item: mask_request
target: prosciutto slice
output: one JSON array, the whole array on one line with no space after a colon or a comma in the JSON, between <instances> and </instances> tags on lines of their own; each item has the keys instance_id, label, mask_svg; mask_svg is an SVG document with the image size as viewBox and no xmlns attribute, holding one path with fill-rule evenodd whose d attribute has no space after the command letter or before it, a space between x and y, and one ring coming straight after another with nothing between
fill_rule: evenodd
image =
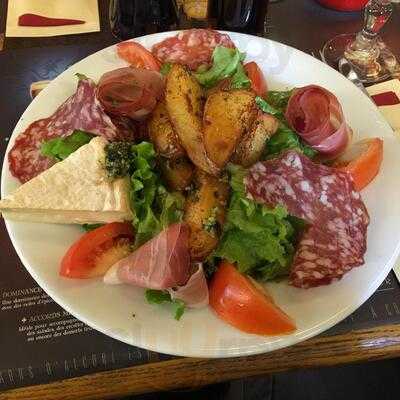
<instances>
[{"instance_id":1,"label":"prosciutto slice","mask_svg":"<svg viewBox=\"0 0 400 400\"><path fill-rule=\"evenodd\" d=\"M202 265L198 264L194 273L191 265L188 245L189 233L189 228L186 224L178 223L170 226L127 257L121 260L111 267L104 277L104 282L108 284L118 284L125 283L140 287L159 290L168 290L172 299L179 299L185 302L186 306L194 308L204 307L208 304L209 298L207 284Z\"/></svg>"},{"instance_id":2,"label":"prosciutto slice","mask_svg":"<svg viewBox=\"0 0 400 400\"><path fill-rule=\"evenodd\" d=\"M172 299L179 299L185 302L188 307L195 308L199 308L207 306L209 302L209 295L207 283L203 269L202 264L199 264L197 270L192 274L187 283L183 286L179 287L175 289L168 289Z\"/></svg>"},{"instance_id":3,"label":"prosciutto slice","mask_svg":"<svg viewBox=\"0 0 400 400\"><path fill-rule=\"evenodd\" d=\"M100 79L98 86L97 97L107 112L117 116L129 117L136 120L142 120L153 110L158 101L163 95L165 83L160 73L153 71L131 67L124 67L105 73Z\"/></svg>"},{"instance_id":4,"label":"prosciutto slice","mask_svg":"<svg viewBox=\"0 0 400 400\"><path fill-rule=\"evenodd\" d=\"M12 148L8 154L9 165L11 173L23 183L28 181L50 167L54 162L48 158L41 155L41 146L43 142L56 137L64 137L69 135L75 130L81 130L102 136L109 140L113 140L117 138L118 134L118 130L104 110L95 95L96 91L96 85L92 80L81 75L79 79L78 85L76 93L70 97L58 108L52 116L34 122L22 133L18 135Z\"/></svg>"},{"instance_id":5,"label":"prosciutto slice","mask_svg":"<svg viewBox=\"0 0 400 400\"><path fill-rule=\"evenodd\" d=\"M104 278L105 283L126 283L145 288L162 290L187 284L190 276L190 257L188 247L189 229L187 225L179 223L172 225L147 242L127 257L116 263L107 273Z\"/></svg>"},{"instance_id":6,"label":"prosciutto slice","mask_svg":"<svg viewBox=\"0 0 400 400\"><path fill-rule=\"evenodd\" d=\"M328 157L335 157L342 153L346 148L349 142L351 135L351 129L347 124L340 103L334 94L319 86L315 85L310 85L295 90L289 100L285 116L290 126L301 136L303 140L320 153Z\"/></svg>"}]
</instances>

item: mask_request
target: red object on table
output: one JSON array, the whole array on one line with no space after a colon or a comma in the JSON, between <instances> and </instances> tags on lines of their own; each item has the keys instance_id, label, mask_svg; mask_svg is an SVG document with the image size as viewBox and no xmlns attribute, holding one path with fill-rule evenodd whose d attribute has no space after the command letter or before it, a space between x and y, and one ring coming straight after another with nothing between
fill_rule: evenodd
<instances>
[{"instance_id":1,"label":"red object on table","mask_svg":"<svg viewBox=\"0 0 400 400\"><path fill-rule=\"evenodd\" d=\"M21 26L42 27L57 26L83 24L86 22L82 20L69 19L59 18L52 18L34 14L27 13L19 16L18 21L18 25Z\"/></svg>"},{"instance_id":2,"label":"red object on table","mask_svg":"<svg viewBox=\"0 0 400 400\"><path fill-rule=\"evenodd\" d=\"M381 106L394 105L400 104L400 100L397 95L397 94L392 91L387 91L389 92L379 93L381 94L372 95L371 97L377 106Z\"/></svg>"},{"instance_id":3,"label":"red object on table","mask_svg":"<svg viewBox=\"0 0 400 400\"><path fill-rule=\"evenodd\" d=\"M320 4L326 7L340 11L358 11L362 9L367 3L370 0L317 0Z\"/></svg>"}]
</instances>

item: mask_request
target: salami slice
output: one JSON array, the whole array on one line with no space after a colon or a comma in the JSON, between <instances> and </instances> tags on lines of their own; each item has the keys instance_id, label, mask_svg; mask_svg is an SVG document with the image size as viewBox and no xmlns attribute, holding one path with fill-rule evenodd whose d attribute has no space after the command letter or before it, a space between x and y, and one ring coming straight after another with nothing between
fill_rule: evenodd
<instances>
[{"instance_id":1,"label":"salami slice","mask_svg":"<svg viewBox=\"0 0 400 400\"><path fill-rule=\"evenodd\" d=\"M9 165L11 173L23 183L31 179L50 167L53 163L51 160L41 155L40 149L43 142L52 138L68 136L75 130L81 130L102 136L109 140L113 140L117 138L118 134L118 130L109 117L104 111L100 103L96 97L96 86L93 81L85 77L80 77L76 93L67 99L55 112L52 116L34 122L22 133L18 135L12 148L8 154Z\"/></svg>"},{"instance_id":2,"label":"salami slice","mask_svg":"<svg viewBox=\"0 0 400 400\"><path fill-rule=\"evenodd\" d=\"M168 38L153 46L152 53L161 61L165 63L176 63L188 66L191 70L195 70L201 65L210 65L212 54L216 46L222 46L232 48L236 47L229 36L210 29L190 29L179 33L178 35Z\"/></svg>"},{"instance_id":3,"label":"salami slice","mask_svg":"<svg viewBox=\"0 0 400 400\"><path fill-rule=\"evenodd\" d=\"M127 117L109 115L113 124L117 127L118 133L115 139L117 141L124 141L133 142L137 139L138 135L138 129L134 121Z\"/></svg>"},{"instance_id":4,"label":"salami slice","mask_svg":"<svg viewBox=\"0 0 400 400\"><path fill-rule=\"evenodd\" d=\"M301 239L294 260L290 280L293 285L305 288L329 283L333 280L339 279L352 268L364 263L363 257L366 250L366 236L369 217L365 206L358 192L354 190L350 176L345 173L323 165L314 163L305 156L294 151L288 151L276 159L256 164L249 172L245 180L246 189L250 197L271 207L281 204L285 206L290 214L306 220L310 226Z\"/></svg>"}]
</instances>

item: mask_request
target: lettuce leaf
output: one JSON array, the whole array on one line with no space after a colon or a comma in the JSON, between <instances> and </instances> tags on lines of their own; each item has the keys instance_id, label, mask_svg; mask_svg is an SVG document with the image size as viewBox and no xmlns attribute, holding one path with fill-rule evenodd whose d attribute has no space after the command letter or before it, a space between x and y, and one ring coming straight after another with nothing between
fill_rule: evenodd
<instances>
[{"instance_id":1,"label":"lettuce leaf","mask_svg":"<svg viewBox=\"0 0 400 400\"><path fill-rule=\"evenodd\" d=\"M230 165L229 170L231 174L230 184L232 189L232 194L226 218L223 234L218 247L212 255L212 259L224 259L237 264L239 271L249 274L259 280L268 280L289 274L294 251L294 243L296 236L296 231L290 222L286 209L280 206L270 209L247 198L243 180L248 171L238 166Z\"/></svg>"},{"instance_id":2,"label":"lettuce leaf","mask_svg":"<svg viewBox=\"0 0 400 400\"><path fill-rule=\"evenodd\" d=\"M272 158L289 149L296 150L302 153L308 157L313 158L318 152L307 145L306 145L294 131L287 127L284 123L280 123L280 125L276 133L270 138L265 147L264 159Z\"/></svg>"},{"instance_id":3,"label":"lettuce leaf","mask_svg":"<svg viewBox=\"0 0 400 400\"><path fill-rule=\"evenodd\" d=\"M251 87L251 82L246 73L242 64L240 63L239 63L235 72L232 77L231 88L236 89L247 89Z\"/></svg>"},{"instance_id":4,"label":"lettuce leaf","mask_svg":"<svg viewBox=\"0 0 400 400\"><path fill-rule=\"evenodd\" d=\"M296 150L306 155L307 157L312 158L318 153L309 146L303 142L298 134L287 126L287 122L285 118L285 113L288 101L292 91L280 92L274 91L276 92L269 92L266 100L258 96L256 98L256 103L261 110L276 117L280 122L278 130L268 141L265 148L264 158L270 158L280 154L282 152L289 149Z\"/></svg>"},{"instance_id":5,"label":"lettuce leaf","mask_svg":"<svg viewBox=\"0 0 400 400\"><path fill-rule=\"evenodd\" d=\"M213 52L213 64L208 70L204 71L202 70L198 71L194 74L199 83L207 88L210 88L214 86L220 81L233 75L235 78L236 85L243 85L245 80L244 76L247 77L241 63L245 57L245 54L236 49L228 48L221 46L217 46Z\"/></svg>"},{"instance_id":6,"label":"lettuce leaf","mask_svg":"<svg viewBox=\"0 0 400 400\"><path fill-rule=\"evenodd\" d=\"M82 229L86 232L89 232L98 228L104 225L105 224L99 223L95 224L85 224L81 225Z\"/></svg>"},{"instance_id":7,"label":"lettuce leaf","mask_svg":"<svg viewBox=\"0 0 400 400\"><path fill-rule=\"evenodd\" d=\"M133 224L136 230L135 241L135 247L138 247L155 236L164 229L171 224L182 220L183 213L184 199L180 193L170 193L163 185L156 168L156 156L153 145L148 142L143 142L131 146L133 168L134 172L130 176L131 187L130 196L130 202L133 215Z\"/></svg>"},{"instance_id":8,"label":"lettuce leaf","mask_svg":"<svg viewBox=\"0 0 400 400\"><path fill-rule=\"evenodd\" d=\"M90 141L95 135L79 130L74 130L72 134L66 137L61 138L57 138L51 139L41 144L41 154L45 156L56 160L57 161L62 161L79 148L84 145L90 142Z\"/></svg>"},{"instance_id":9,"label":"lettuce leaf","mask_svg":"<svg viewBox=\"0 0 400 400\"><path fill-rule=\"evenodd\" d=\"M170 63L166 63L162 64L162 65L160 69L160 73L164 76L168 75L168 74L170 71L172 67L172 64Z\"/></svg>"},{"instance_id":10,"label":"lettuce leaf","mask_svg":"<svg viewBox=\"0 0 400 400\"><path fill-rule=\"evenodd\" d=\"M291 90L283 91L268 91L266 98L266 101L274 107L281 110L286 110L287 105L290 98L293 93L294 89L289 89Z\"/></svg>"},{"instance_id":11,"label":"lettuce leaf","mask_svg":"<svg viewBox=\"0 0 400 400\"><path fill-rule=\"evenodd\" d=\"M172 305L174 317L176 320L180 320L185 310L185 304L182 300L176 299L172 299L170 294L166 291L150 289L147 289L145 293L146 300L150 304L160 305L164 303L169 303Z\"/></svg>"},{"instance_id":12,"label":"lettuce leaf","mask_svg":"<svg viewBox=\"0 0 400 400\"><path fill-rule=\"evenodd\" d=\"M135 237L135 248L136 248L151 239L171 224L182 220L184 203L184 197L179 192L169 192L163 185L158 172L156 160L156 154L153 145L148 142L142 142L138 144L134 144L126 142L114 142L106 146L106 151L105 168L109 176L113 178L117 178L125 176L129 176L130 180L130 204L133 215L132 222L136 232Z\"/></svg>"},{"instance_id":13,"label":"lettuce leaf","mask_svg":"<svg viewBox=\"0 0 400 400\"><path fill-rule=\"evenodd\" d=\"M267 113L274 116L280 120L284 120L284 110L276 108L276 107L272 105L261 97L257 96L255 100L259 108L265 113Z\"/></svg>"}]
</instances>

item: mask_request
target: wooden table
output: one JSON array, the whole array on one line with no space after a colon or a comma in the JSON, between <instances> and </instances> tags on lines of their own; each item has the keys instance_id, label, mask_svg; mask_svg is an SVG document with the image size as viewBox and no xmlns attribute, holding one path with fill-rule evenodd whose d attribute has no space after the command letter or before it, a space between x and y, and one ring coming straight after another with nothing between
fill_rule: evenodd
<instances>
[{"instance_id":1,"label":"wooden table","mask_svg":"<svg viewBox=\"0 0 400 400\"><path fill-rule=\"evenodd\" d=\"M400 357L400 325L386 325L371 329L354 331L338 335L317 337L289 348L262 355L227 359L205 359L183 358L107 372L104 372L42 385L12 390L0 393L0 400L28 399L32 400L85 399L109 399L130 394L189 387L194 387L234 379L302 368L320 367L388 358ZM286 0L271 5L268 20L269 32L268 37L288 44L308 52L317 52L325 41L336 34L357 31L361 23L359 13L338 13L326 10L317 5L311 0ZM5 40L5 52L15 49L75 44L80 40L84 43L92 43L108 45L116 41L109 32L107 17L108 0L99 0L100 6L102 32L82 35L51 38L11 38ZM400 57L400 8L396 7L392 20L385 29L384 39ZM5 2L0 3L0 32L4 31L5 13Z\"/></svg>"}]
</instances>

